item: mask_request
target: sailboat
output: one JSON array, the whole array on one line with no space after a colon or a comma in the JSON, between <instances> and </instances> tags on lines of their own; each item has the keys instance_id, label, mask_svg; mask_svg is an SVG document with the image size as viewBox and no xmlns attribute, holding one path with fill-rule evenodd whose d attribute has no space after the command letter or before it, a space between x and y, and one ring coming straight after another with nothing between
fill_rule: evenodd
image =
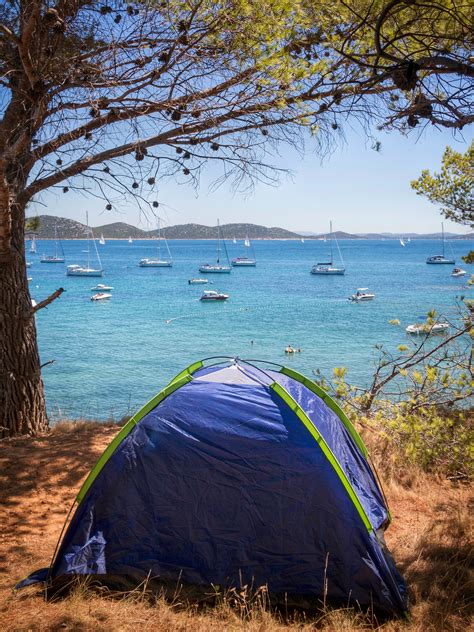
<instances>
[{"instance_id":1,"label":"sailboat","mask_svg":"<svg viewBox=\"0 0 474 632\"><path fill-rule=\"evenodd\" d=\"M130 236L129 236L128 241L128 243L131 243L129 244L133 243L132 237Z\"/></svg>"},{"instance_id":2,"label":"sailboat","mask_svg":"<svg viewBox=\"0 0 474 632\"><path fill-rule=\"evenodd\" d=\"M230 273L232 268L229 264L229 260L227 251L224 239L222 239L223 246L227 262L227 264L222 265L220 261L221 243L221 238L219 220L218 218L217 223L217 258L215 264L202 264L199 268L199 272L214 273Z\"/></svg>"},{"instance_id":3,"label":"sailboat","mask_svg":"<svg viewBox=\"0 0 474 632\"><path fill-rule=\"evenodd\" d=\"M64 263L65 259L63 249L61 244L58 240L57 233L57 228L55 225L55 236L54 240L55 242L55 246L54 255L42 255L40 259L41 263Z\"/></svg>"},{"instance_id":4,"label":"sailboat","mask_svg":"<svg viewBox=\"0 0 474 632\"><path fill-rule=\"evenodd\" d=\"M429 264L444 264L455 265L455 259L453 258L445 257L445 250L444 229L444 225L442 222L442 255L433 255L427 258L426 263Z\"/></svg>"},{"instance_id":5,"label":"sailboat","mask_svg":"<svg viewBox=\"0 0 474 632\"><path fill-rule=\"evenodd\" d=\"M88 238L87 241L87 250L85 251L87 254L87 262L85 266L75 264L67 266L67 276L103 277L103 270L99 254L92 230L88 224L88 215L86 212L86 233ZM100 268L92 268L90 264L90 240L94 244L95 252L98 262Z\"/></svg>"},{"instance_id":6,"label":"sailboat","mask_svg":"<svg viewBox=\"0 0 474 632\"><path fill-rule=\"evenodd\" d=\"M35 235L33 235L31 241L29 252L33 254L36 254L37 250L36 244L36 240Z\"/></svg>"},{"instance_id":7,"label":"sailboat","mask_svg":"<svg viewBox=\"0 0 474 632\"><path fill-rule=\"evenodd\" d=\"M160 220L158 217L158 257L154 259L146 258L141 259L139 263L139 267L172 267L173 263L170 250L166 238L161 237L161 229ZM161 258L161 243L162 239L164 240L165 246L168 254L168 258Z\"/></svg>"},{"instance_id":8,"label":"sailboat","mask_svg":"<svg viewBox=\"0 0 474 632\"><path fill-rule=\"evenodd\" d=\"M245 249L243 256L232 259L232 266L236 267L255 267L257 262L248 235L247 231L246 237L244 241L244 248L252 248L252 257L247 256Z\"/></svg>"},{"instance_id":9,"label":"sailboat","mask_svg":"<svg viewBox=\"0 0 474 632\"><path fill-rule=\"evenodd\" d=\"M337 240L334 236L334 238L342 265L339 267L334 265L333 258L333 243L332 222L330 222L330 231L329 235L330 249L330 257L329 261L319 262L313 266L311 270L311 274L320 275L345 275L345 269L344 264Z\"/></svg>"},{"instance_id":10,"label":"sailboat","mask_svg":"<svg viewBox=\"0 0 474 632\"><path fill-rule=\"evenodd\" d=\"M401 246L405 247L406 245L406 243L403 238L400 237L399 241Z\"/></svg>"},{"instance_id":11,"label":"sailboat","mask_svg":"<svg viewBox=\"0 0 474 632\"><path fill-rule=\"evenodd\" d=\"M105 243L106 243L103 235L102 233L99 240L99 244L101 245L105 245Z\"/></svg>"}]
</instances>

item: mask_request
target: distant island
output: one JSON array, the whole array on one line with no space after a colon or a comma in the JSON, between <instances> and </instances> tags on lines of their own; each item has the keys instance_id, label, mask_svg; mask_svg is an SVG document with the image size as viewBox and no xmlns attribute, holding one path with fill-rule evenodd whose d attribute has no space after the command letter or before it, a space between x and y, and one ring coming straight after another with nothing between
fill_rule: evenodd
<instances>
[{"instance_id":1,"label":"distant island","mask_svg":"<svg viewBox=\"0 0 474 632\"><path fill-rule=\"evenodd\" d=\"M294 232L278 227L267 227L255 224L239 223L221 224L221 232L225 239L245 239L248 234L249 239L258 240L314 240L327 238L329 233ZM59 239L85 239L88 230L85 225L77 221L65 218L48 215L39 215L39 228L34 233L38 239L54 239L56 230ZM147 231L123 222L117 222L93 227L92 228L96 237L103 235L105 239L152 239L157 237L158 233L157 229ZM163 227L160 233L169 240L187 239L215 239L217 234L217 227L190 223L179 225ZM441 233L424 234L410 233L368 233L354 234L335 230L334 235L338 240L383 239L436 239L441 237ZM452 239L461 239L470 240L474 239L474 232L464 235L449 233L445 233L445 237Z\"/></svg>"}]
</instances>

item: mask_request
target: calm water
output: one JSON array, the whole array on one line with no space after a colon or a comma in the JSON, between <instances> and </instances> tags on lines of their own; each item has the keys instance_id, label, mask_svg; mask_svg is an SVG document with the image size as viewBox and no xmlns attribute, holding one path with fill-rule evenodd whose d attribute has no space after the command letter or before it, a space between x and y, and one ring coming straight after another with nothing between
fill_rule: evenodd
<instances>
[{"instance_id":1,"label":"calm water","mask_svg":"<svg viewBox=\"0 0 474 632\"><path fill-rule=\"evenodd\" d=\"M404 248L396 241L344 241L340 244L347 270L343 277L320 277L309 274L312 264L325 258L327 244L306 240L305 244L294 241L253 242L258 260L257 268L236 269L229 275L207 275L214 285L188 286L187 279L199 275L198 264L213 260L216 245L207 241L175 241L170 243L175 265L169 269L138 268L139 258L156 256L156 241L111 241L99 248L105 273L103 279L67 278L62 264L40 264L39 257L54 252L54 242L38 241L38 255L27 255L33 264L29 271L32 296L39 301L61 285L67 290L55 303L36 315L42 362L55 361L43 370L49 412L53 418L68 417L118 418L137 409L184 367L198 359L216 355L228 355L282 362L310 376L316 367L328 373L336 366L347 366L350 382L366 383L371 374L375 343L382 343L392 349L407 340L404 327L433 307L449 317L454 315L457 295L474 293L465 287L468 276L457 280L450 277L451 266L426 266L426 256L440 252L439 241L413 241ZM85 241L70 241L63 244L68 264L85 262ZM108 302L90 302L91 288L98 282L113 285L113 298ZM203 303L198 300L203 288L224 290L232 297L225 303ZM372 303L354 304L346 299L359 286L368 287L377 295ZM447 254L453 250L457 260L474 246L470 241L457 241L447 245ZM289 343L302 349L298 356L285 356L284 349ZM240 246L229 243L230 257L241 254ZM387 324L391 318L401 319L402 328ZM469 272L474 272L474 266L463 266Z\"/></svg>"}]
</instances>

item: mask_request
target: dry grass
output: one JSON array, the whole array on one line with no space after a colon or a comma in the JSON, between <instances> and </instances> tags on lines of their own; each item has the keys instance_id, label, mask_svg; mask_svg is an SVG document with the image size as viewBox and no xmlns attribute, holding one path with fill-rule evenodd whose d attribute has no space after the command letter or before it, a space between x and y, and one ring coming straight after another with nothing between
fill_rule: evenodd
<instances>
[{"instance_id":1,"label":"dry grass","mask_svg":"<svg viewBox=\"0 0 474 632\"><path fill-rule=\"evenodd\" d=\"M431 478L412 468L408 471L391 467L389 455L378 449L373 450L393 514L393 523L387 532L387 542L410 587L412 602L412 620L379 623L352 611L325 609L317 613L281 613L269 608L265 592L261 591L253 596L232 592L220 598L216 606L204 608L182 602L178 593L172 604L161 598L150 599L145 584L130 593L112 598L92 592L84 582L77 585L67 599L46 603L39 592L32 588L15 594L10 588L33 569L48 565L69 507L84 478L102 451L118 430L118 426L83 422L58 424L49 435L33 439L24 438L0 441L0 621L2 630L42 632L47 630L96 631L150 630L160 632L173 630L187 632L222 631L276 632L293 630L330 632L368 630L416 632L467 631L472 621L472 558L469 515L470 489L441 479Z\"/></svg>"}]
</instances>

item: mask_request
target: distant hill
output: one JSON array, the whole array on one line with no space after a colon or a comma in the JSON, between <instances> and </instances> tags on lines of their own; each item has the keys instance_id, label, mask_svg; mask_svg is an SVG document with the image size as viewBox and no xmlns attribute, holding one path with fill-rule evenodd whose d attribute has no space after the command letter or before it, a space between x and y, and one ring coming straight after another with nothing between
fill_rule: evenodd
<instances>
[{"instance_id":1,"label":"distant hill","mask_svg":"<svg viewBox=\"0 0 474 632\"><path fill-rule=\"evenodd\" d=\"M234 238L241 240L248 235L250 239L299 239L303 236L306 240L329 238L329 233L292 232L278 227L268 227L254 224L232 223L221 225L221 231L225 239L230 240ZM39 239L54 239L56 226L59 239L84 239L86 235L86 226L74 220L48 215L39 215L39 228L36 234ZM105 239L139 239L156 238L158 232L156 229L147 231L123 222L116 222L93 227L94 236L98 238L102 233ZM164 227L161 232L168 239L215 239L217 235L217 227L191 223ZM354 234L336 230L334 234L338 240L351 239L397 239L401 238L422 239L441 239L441 233L428 234L406 233L372 233ZM452 239L474 240L474 232L464 235L449 233L445 233L445 238Z\"/></svg>"},{"instance_id":2,"label":"distant hill","mask_svg":"<svg viewBox=\"0 0 474 632\"><path fill-rule=\"evenodd\" d=\"M221 226L221 232L225 239L244 239L248 233L249 239L300 239L299 234L276 227L268 227L251 224L228 224ZM42 214L39 218L40 225L36 234L39 239L54 239L56 225L59 239L83 239L86 235L86 226L73 220ZM105 239L126 239L130 236L135 239L156 238L158 233L157 229L148 231L143 230L123 222L116 222L109 224L93 227L94 237L100 237L101 233ZM184 225L167 226L162 229L162 235L168 239L215 239L217 235L217 228L198 224L182 224Z\"/></svg>"}]
</instances>

